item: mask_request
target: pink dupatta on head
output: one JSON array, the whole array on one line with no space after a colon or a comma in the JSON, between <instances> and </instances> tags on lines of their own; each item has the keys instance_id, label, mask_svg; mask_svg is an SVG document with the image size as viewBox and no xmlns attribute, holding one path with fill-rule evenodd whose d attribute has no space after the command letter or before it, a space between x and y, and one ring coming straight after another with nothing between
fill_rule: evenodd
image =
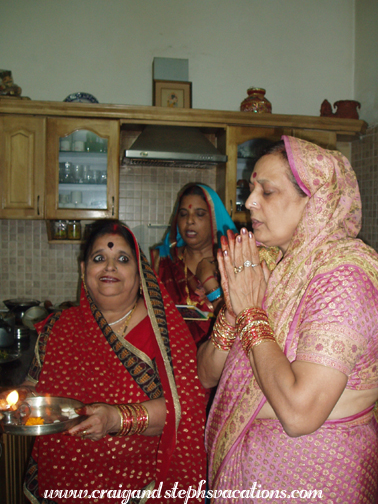
<instances>
[{"instance_id":1,"label":"pink dupatta on head","mask_svg":"<svg viewBox=\"0 0 378 504\"><path fill-rule=\"evenodd\" d=\"M301 219L290 242L288 249L273 271L269 280L263 306L267 311L278 344L291 362L295 360L298 336L293 323L297 310L309 284L316 275L332 271L340 265L353 265L361 268L378 289L378 256L372 249L356 238L361 226L361 204L359 190L355 174L348 160L340 152L327 150L306 141L292 137L283 136L290 166L299 185L309 198ZM209 475L211 488L216 488L220 474L227 471L227 464L266 400L258 386L251 369L249 361L242 352L239 344L234 344L227 359L209 417L206 432L206 444L209 457Z\"/></svg>"}]
</instances>

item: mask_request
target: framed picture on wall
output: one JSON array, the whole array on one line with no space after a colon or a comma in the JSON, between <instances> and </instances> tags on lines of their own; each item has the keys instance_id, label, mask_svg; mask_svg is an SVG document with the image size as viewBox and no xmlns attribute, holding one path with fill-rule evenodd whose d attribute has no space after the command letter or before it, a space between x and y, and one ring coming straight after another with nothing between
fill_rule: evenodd
<instances>
[{"instance_id":1,"label":"framed picture on wall","mask_svg":"<svg viewBox=\"0 0 378 504\"><path fill-rule=\"evenodd\" d=\"M154 80L153 83L153 105L157 106L173 108L192 108L192 83L183 81Z\"/></svg>"}]
</instances>

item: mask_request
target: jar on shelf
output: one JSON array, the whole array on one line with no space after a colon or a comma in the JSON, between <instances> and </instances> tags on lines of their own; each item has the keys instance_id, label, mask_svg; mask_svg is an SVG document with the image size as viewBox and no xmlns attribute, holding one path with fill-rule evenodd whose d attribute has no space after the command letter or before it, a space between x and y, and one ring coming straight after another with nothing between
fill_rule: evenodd
<instances>
[{"instance_id":1,"label":"jar on shelf","mask_svg":"<svg viewBox=\"0 0 378 504\"><path fill-rule=\"evenodd\" d=\"M62 240L67 239L68 234L67 231L67 222L62 220L58 220L54 222L54 239L58 240Z\"/></svg>"},{"instance_id":2,"label":"jar on shelf","mask_svg":"<svg viewBox=\"0 0 378 504\"><path fill-rule=\"evenodd\" d=\"M81 228L80 221L74 220L72 220L68 222L68 239L73 240L80 240L81 236Z\"/></svg>"},{"instance_id":3,"label":"jar on shelf","mask_svg":"<svg viewBox=\"0 0 378 504\"><path fill-rule=\"evenodd\" d=\"M272 106L269 100L265 98L265 94L266 90L262 88L252 87L247 90L248 97L243 100L240 106L240 110L242 111L258 113L272 113Z\"/></svg>"}]
</instances>

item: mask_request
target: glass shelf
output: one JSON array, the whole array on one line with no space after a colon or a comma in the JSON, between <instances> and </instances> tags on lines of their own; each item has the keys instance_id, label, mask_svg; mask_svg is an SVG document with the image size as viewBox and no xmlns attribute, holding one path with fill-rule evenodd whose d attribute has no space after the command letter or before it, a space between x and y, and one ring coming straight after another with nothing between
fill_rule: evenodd
<instances>
[{"instance_id":1,"label":"glass shelf","mask_svg":"<svg viewBox=\"0 0 378 504\"><path fill-rule=\"evenodd\" d=\"M108 146L108 141L93 133L87 130L78 130L73 133L64 137L60 137L59 166L59 198L58 209L74 209L72 208L92 210L107 208L107 180L108 158L107 150Z\"/></svg>"}]
</instances>

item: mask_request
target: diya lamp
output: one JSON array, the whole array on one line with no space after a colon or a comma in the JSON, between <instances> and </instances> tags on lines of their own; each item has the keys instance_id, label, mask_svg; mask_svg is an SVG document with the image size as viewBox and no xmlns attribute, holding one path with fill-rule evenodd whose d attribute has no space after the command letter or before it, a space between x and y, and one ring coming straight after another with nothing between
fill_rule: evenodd
<instances>
[{"instance_id":1,"label":"diya lamp","mask_svg":"<svg viewBox=\"0 0 378 504\"><path fill-rule=\"evenodd\" d=\"M0 418L4 425L9 424L17 424L21 418L29 414L30 414L30 408L28 404L24 403L19 404L19 396L18 391L14 390L9 393L5 399L0 400Z\"/></svg>"}]
</instances>

